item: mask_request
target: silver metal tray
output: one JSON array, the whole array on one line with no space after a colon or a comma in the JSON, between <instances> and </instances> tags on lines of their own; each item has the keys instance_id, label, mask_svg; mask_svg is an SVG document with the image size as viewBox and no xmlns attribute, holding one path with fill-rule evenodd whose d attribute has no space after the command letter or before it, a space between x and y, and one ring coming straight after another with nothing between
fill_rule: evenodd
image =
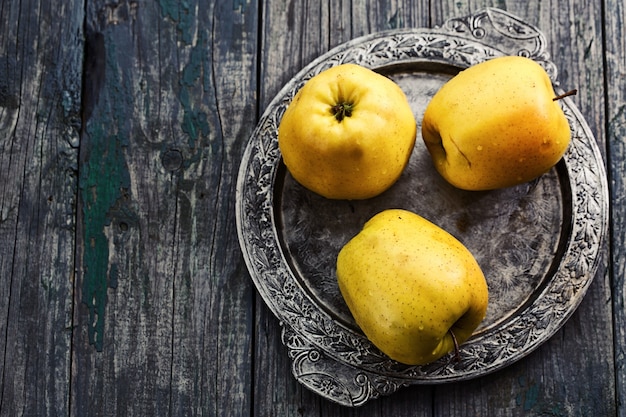
<instances>
[{"instance_id":1,"label":"silver metal tray","mask_svg":"<svg viewBox=\"0 0 626 417\"><path fill-rule=\"evenodd\" d=\"M342 405L357 406L410 384L429 384L465 380L490 373L519 360L552 336L578 307L597 270L606 237L608 218L608 189L603 162L595 140L583 117L568 97L561 102L572 129L572 144L564 157L553 170L533 182L501 190L486 192L465 192L450 186L436 172L419 135L408 167L394 187L376 198L362 201L335 201L325 199L297 185L282 164L277 142L277 129L283 113L298 89L313 76L334 65L353 61L391 77L406 92L419 125L427 102L444 82L462 69L500 55L525 55L537 61L548 71L559 93L556 68L547 55L544 36L534 27L499 9L484 9L470 16L448 20L441 28L387 31L355 39L328 52L303 69L279 92L262 117L245 150L238 177L236 211L238 233L244 258L257 290L282 325L282 339L287 348L295 378L311 390ZM335 260L340 249L372 215L387 208L405 208L426 217L460 239L476 257L487 278L491 299L485 321L461 348L461 362L453 362L450 355L426 366L408 366L392 361L373 346L357 327L339 293L335 275Z\"/></svg>"}]
</instances>

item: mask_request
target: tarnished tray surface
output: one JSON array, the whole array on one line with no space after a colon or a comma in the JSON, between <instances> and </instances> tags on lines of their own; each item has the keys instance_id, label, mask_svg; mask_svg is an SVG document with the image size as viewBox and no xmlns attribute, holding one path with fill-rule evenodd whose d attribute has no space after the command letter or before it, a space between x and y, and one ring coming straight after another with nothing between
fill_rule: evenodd
<instances>
[{"instance_id":1,"label":"tarnished tray surface","mask_svg":"<svg viewBox=\"0 0 626 417\"><path fill-rule=\"evenodd\" d=\"M485 9L473 15L447 21L441 28L397 30L362 37L337 47L302 70L276 96L261 119L248 144L239 173L236 205L238 231L244 258L258 291L283 326L283 341L293 362L293 373L297 380L328 399L352 407L410 384L439 383L469 379L498 370L524 357L553 335L577 308L596 272L599 254L605 239L608 216L608 189L602 160L594 138L579 111L568 97L561 102L571 127L573 142L562 161L551 171L535 181L512 188L487 192L465 192L448 185L436 172L419 136L409 164L399 181L383 195L365 201L335 201L322 198L297 184L283 166L277 144L277 128L284 110L306 80L329 67L352 61L392 77L406 93L419 125L428 101L443 83L460 70L499 55L526 55L545 67L558 90L557 70L546 53L544 36L535 28L499 9ZM412 367L396 363L377 350L360 332L342 299L336 283L335 262L338 251L372 215L387 208L405 208L422 215L456 236L472 251L486 275L491 296L486 320L461 350L461 362L454 363L449 355L429 365Z\"/></svg>"}]
</instances>

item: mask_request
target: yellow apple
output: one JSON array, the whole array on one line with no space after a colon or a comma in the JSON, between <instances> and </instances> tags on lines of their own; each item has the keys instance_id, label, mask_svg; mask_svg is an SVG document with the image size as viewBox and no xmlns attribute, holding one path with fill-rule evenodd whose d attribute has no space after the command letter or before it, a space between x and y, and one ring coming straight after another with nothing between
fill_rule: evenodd
<instances>
[{"instance_id":1,"label":"yellow apple","mask_svg":"<svg viewBox=\"0 0 626 417\"><path fill-rule=\"evenodd\" d=\"M340 291L356 322L370 341L392 359L410 365L426 364L443 356L468 339L485 317L488 301L488 287L484 276L476 260L466 247L446 231L413 212L399 209L388 209L377 214L366 223L361 231L346 244L338 254L336 270Z\"/></svg>"},{"instance_id":2,"label":"yellow apple","mask_svg":"<svg viewBox=\"0 0 626 417\"><path fill-rule=\"evenodd\" d=\"M278 131L278 143L285 165L295 180L305 187L329 199L364 199L376 196L390 187L399 177L407 164L415 142L417 126L415 118L405 95L399 86L390 79L367 68L354 64L344 64L327 69L308 80L295 96L282 117Z\"/></svg>"},{"instance_id":3,"label":"yellow apple","mask_svg":"<svg viewBox=\"0 0 626 417\"><path fill-rule=\"evenodd\" d=\"M422 136L438 172L450 183L459 188L469 190L485 190L508 187L535 179L550 169L561 159L570 142L570 127L556 96L550 78L542 66L530 59L518 56L507 56L492 59L464 70L451 79L433 96L424 113L422 124Z\"/></svg>"}]
</instances>

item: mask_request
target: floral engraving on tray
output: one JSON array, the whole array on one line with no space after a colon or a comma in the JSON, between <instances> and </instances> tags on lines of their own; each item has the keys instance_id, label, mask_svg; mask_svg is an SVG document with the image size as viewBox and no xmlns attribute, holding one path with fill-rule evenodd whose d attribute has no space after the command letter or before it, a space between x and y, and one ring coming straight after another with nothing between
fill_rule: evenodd
<instances>
[{"instance_id":1,"label":"floral engraving on tray","mask_svg":"<svg viewBox=\"0 0 626 417\"><path fill-rule=\"evenodd\" d=\"M546 50L546 41L536 28L527 24L511 14L505 13L497 9L486 9L473 15L450 19L444 24L444 28L459 34L464 33L476 39L480 39L489 45L496 45L500 48L516 55L531 57L536 60L543 62L552 79L556 80L556 67L549 60Z\"/></svg>"},{"instance_id":2,"label":"floral engraving on tray","mask_svg":"<svg viewBox=\"0 0 626 417\"><path fill-rule=\"evenodd\" d=\"M352 61L371 68L420 62L433 62L464 68L500 55L515 54L527 56L543 65L557 86L557 72L545 49L545 38L536 28L505 12L495 9L485 9L473 15L449 20L440 28L399 30L359 38L338 47L313 62L281 90L261 119L244 154L237 185L237 226L245 261L259 293L281 323L283 342L293 363L293 374L302 384L326 398L348 406L359 406L374 398L392 393L405 385L464 380L499 369L523 357L553 335L578 306L598 267L598 252L605 238L608 208L607 185L600 154L584 119L568 98L562 101L572 132L573 142L564 158L566 176L571 188L564 191L571 194L566 211L570 211L569 238L562 249L564 254L536 299L496 330L484 332L463 345L460 362L453 362L450 355L425 366L406 366L391 360L370 343L362 334L334 320L296 280L283 251L277 229L274 188L279 171L280 157L277 141L277 129L283 113L295 94L307 80L329 67Z\"/></svg>"}]
</instances>

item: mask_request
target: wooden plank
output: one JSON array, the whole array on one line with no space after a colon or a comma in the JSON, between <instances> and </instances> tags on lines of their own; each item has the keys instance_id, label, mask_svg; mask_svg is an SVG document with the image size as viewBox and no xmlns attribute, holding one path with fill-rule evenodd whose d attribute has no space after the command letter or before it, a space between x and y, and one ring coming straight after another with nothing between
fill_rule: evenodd
<instances>
[{"instance_id":1,"label":"wooden plank","mask_svg":"<svg viewBox=\"0 0 626 417\"><path fill-rule=\"evenodd\" d=\"M316 3L296 1L288 2L278 0L265 2L263 12L262 42L264 47L261 60L261 78L263 82L260 95L263 110L286 82L311 61L335 46L356 37L373 32L411 25L424 26L428 24L428 2L423 1L382 3L378 2L342 2ZM281 329L277 320L267 308L262 299L258 296L255 354L254 415L262 416L269 415L291 416L314 415L342 416L353 415L355 411L327 401L297 383L291 374L291 363L281 342ZM422 387L418 395L417 390L400 392L392 397L380 399L367 404L358 410L358 415L371 416L430 415L431 387Z\"/></svg>"},{"instance_id":2,"label":"wooden plank","mask_svg":"<svg viewBox=\"0 0 626 417\"><path fill-rule=\"evenodd\" d=\"M244 143L254 126L256 85L257 5L244 2L234 4L200 1L181 2L165 0L145 3L96 1L89 3L87 21L102 38L105 79L83 137L80 164L80 283L77 288L72 415L247 415L251 406L252 288L244 269L235 230L234 205L235 181Z\"/></svg>"},{"instance_id":3,"label":"wooden plank","mask_svg":"<svg viewBox=\"0 0 626 417\"><path fill-rule=\"evenodd\" d=\"M408 387L390 397L378 399L358 410L359 415L412 415L421 411L427 415L573 415L610 415L616 411L613 377L613 355L610 300L610 288L604 259L592 286L580 308L556 336L526 358L506 369L475 381L431 387ZM604 104L602 95L596 94L603 89L602 44L602 13L589 2L563 2L553 3L537 2L439 1L424 5L412 4L407 10L421 9L419 16L426 16L419 26L440 24L447 18L466 15L486 6L497 6L516 14L524 20L539 27L547 36L549 49L561 72L562 85L577 85L584 90L575 100L597 137L600 148L604 148ZM371 4L355 3L347 22L345 7L338 10L313 7L305 3L276 1L266 3L264 10L266 18L263 29L263 42L266 47L262 61L262 78L266 81L261 96L264 107L283 84L312 59L326 51L325 42L304 42L298 50L296 39L308 39L309 33L317 33L322 40L326 31L333 32L333 27L325 27L323 16L330 16L329 22L341 21L341 27L352 27L352 36L344 36L345 41L361 34L389 28L392 21L421 21L412 14L395 20ZM259 329L257 339L255 399L256 415L353 415L348 411L313 396L305 389L294 384L285 373L291 368L280 341L280 328L262 302L258 300ZM267 351L276 351L275 355L268 358Z\"/></svg>"},{"instance_id":4,"label":"wooden plank","mask_svg":"<svg viewBox=\"0 0 626 417\"><path fill-rule=\"evenodd\" d=\"M263 8L263 20L261 29L260 78L264 82L260 85L259 94L260 110L264 111L269 103L287 81L308 62L327 49L329 42L327 25L328 19L335 21L343 21L345 14L338 17L330 17L327 3L317 3L309 5L310 10L305 8L300 1L264 1ZM321 404L319 399L295 381L291 373L291 363L288 358L286 349L281 342L280 328L278 322L257 293L255 315L255 340L253 392L254 400L252 416L278 415L287 417L315 413ZM341 27L345 28L345 24L341 22ZM338 3L344 5L343 1Z\"/></svg>"},{"instance_id":5,"label":"wooden plank","mask_svg":"<svg viewBox=\"0 0 626 417\"><path fill-rule=\"evenodd\" d=\"M327 2L304 5L304 1L266 1L263 6L263 20L261 29L260 78L264 82L260 85L259 100L262 112L285 83L307 63L329 48L327 20L344 22L345 14L331 18ZM267 308L262 299L257 295L255 312L256 320L253 387L254 407L252 415L259 416L271 415L296 416L317 412L321 402L318 398L295 381L291 373L291 363L288 358L286 349L281 342L280 328L277 320ZM347 23L340 23L344 30L336 32L339 36L344 33ZM345 6L343 1L337 5Z\"/></svg>"},{"instance_id":6,"label":"wooden plank","mask_svg":"<svg viewBox=\"0 0 626 417\"><path fill-rule=\"evenodd\" d=\"M501 415L506 416L529 415L613 415L615 411L613 372L613 355L610 300L610 288L606 268L607 245L603 250L601 266L587 295L576 313L554 337L532 354L510 367L472 383L439 387L436 393L436 415ZM560 2L551 4L540 2L505 2L496 5L515 14L525 21L535 25L546 35L550 54L559 69L562 88L580 88L575 100L594 133L601 149L604 149L604 97L597 93L603 89L602 44L602 10L593 6L592 2ZM451 11L461 16L482 7L493 6L492 2L472 2L466 3L456 2L437 2L433 9Z\"/></svg>"},{"instance_id":7,"label":"wooden plank","mask_svg":"<svg viewBox=\"0 0 626 417\"><path fill-rule=\"evenodd\" d=\"M607 0L605 4L605 33L606 87L605 93L607 109L607 141L609 153L609 174L611 179L612 237L611 269L613 305L615 356L616 394L617 416L626 417L626 252L626 193L626 167L624 163L626 159L626 147L624 141L626 134L626 92L622 81L626 78L626 44L624 26L626 19L626 7L622 1Z\"/></svg>"},{"instance_id":8,"label":"wooden plank","mask_svg":"<svg viewBox=\"0 0 626 417\"><path fill-rule=\"evenodd\" d=\"M67 415L69 408L69 391L72 314L72 291L74 275L74 237L76 189L77 181L76 166L80 119L83 2L69 1L60 6L48 1L0 1L0 336L0 416L42 415Z\"/></svg>"}]
</instances>

